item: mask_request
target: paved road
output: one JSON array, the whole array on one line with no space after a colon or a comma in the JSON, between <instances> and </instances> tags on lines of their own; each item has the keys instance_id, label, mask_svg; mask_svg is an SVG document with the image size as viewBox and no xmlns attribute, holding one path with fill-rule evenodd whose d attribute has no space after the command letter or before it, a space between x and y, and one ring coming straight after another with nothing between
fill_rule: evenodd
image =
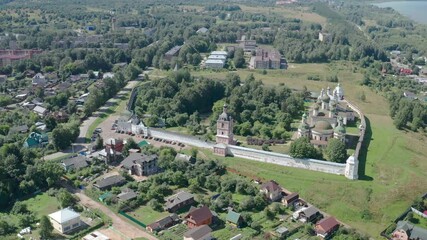
<instances>
[{"instance_id":1,"label":"paved road","mask_svg":"<svg viewBox=\"0 0 427 240\"><path fill-rule=\"evenodd\" d=\"M80 132L75 144L74 144L73 148L69 148L63 151L54 153L46 156L45 157L46 160L50 160L55 159L66 156L73 152L78 152L86 148L89 144L86 143L86 135L90 127L99 116L99 115L108 110L108 108L112 106L115 102L120 101L120 97L130 92L138 83L138 81L129 81L127 85L114 97L110 99L106 102L104 106L100 107L97 112L93 113L93 114L81 123L80 128Z\"/></svg>"}]
</instances>

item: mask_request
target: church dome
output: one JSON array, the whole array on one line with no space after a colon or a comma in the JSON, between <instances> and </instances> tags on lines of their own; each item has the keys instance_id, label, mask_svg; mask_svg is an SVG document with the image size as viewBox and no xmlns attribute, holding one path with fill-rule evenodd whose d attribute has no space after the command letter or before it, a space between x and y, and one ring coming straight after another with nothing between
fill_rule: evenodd
<instances>
[{"instance_id":1,"label":"church dome","mask_svg":"<svg viewBox=\"0 0 427 240\"><path fill-rule=\"evenodd\" d=\"M323 120L319 120L321 121L316 122L314 128L314 130L324 131L327 130L331 130L333 129L331 124L327 121Z\"/></svg>"},{"instance_id":2,"label":"church dome","mask_svg":"<svg viewBox=\"0 0 427 240\"><path fill-rule=\"evenodd\" d=\"M224 113L221 113L218 119L219 120L224 121L228 121L229 119L229 117L227 113L226 112L222 112Z\"/></svg>"},{"instance_id":3,"label":"church dome","mask_svg":"<svg viewBox=\"0 0 427 240\"><path fill-rule=\"evenodd\" d=\"M322 98L322 101L328 103L330 100L330 98L328 94L324 94Z\"/></svg>"},{"instance_id":4,"label":"church dome","mask_svg":"<svg viewBox=\"0 0 427 240\"><path fill-rule=\"evenodd\" d=\"M227 110L228 107L227 104L224 104L223 109L223 111L219 116L218 120L223 121L228 121L232 118L228 115Z\"/></svg>"}]
</instances>

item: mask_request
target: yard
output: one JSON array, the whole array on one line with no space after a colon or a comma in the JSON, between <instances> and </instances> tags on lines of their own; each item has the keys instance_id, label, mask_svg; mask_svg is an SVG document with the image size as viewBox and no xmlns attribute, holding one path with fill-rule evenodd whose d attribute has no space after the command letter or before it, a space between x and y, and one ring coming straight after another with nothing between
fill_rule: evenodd
<instances>
[{"instance_id":1,"label":"yard","mask_svg":"<svg viewBox=\"0 0 427 240\"><path fill-rule=\"evenodd\" d=\"M141 206L134 210L126 213L131 216L143 223L147 225L148 225L160 219L169 215L171 214L167 212L158 212L154 210L149 206L143 205L145 206Z\"/></svg>"}]
</instances>

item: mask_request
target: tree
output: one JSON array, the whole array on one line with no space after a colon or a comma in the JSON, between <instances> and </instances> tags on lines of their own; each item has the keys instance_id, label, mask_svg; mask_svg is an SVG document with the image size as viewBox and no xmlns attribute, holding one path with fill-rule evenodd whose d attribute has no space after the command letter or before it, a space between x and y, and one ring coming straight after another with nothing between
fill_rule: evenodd
<instances>
[{"instance_id":1,"label":"tree","mask_svg":"<svg viewBox=\"0 0 427 240\"><path fill-rule=\"evenodd\" d=\"M301 137L291 143L290 150L290 155L295 158L313 158L318 159L316 158L321 158L321 153L311 144L309 139L306 137Z\"/></svg>"},{"instance_id":2,"label":"tree","mask_svg":"<svg viewBox=\"0 0 427 240\"><path fill-rule=\"evenodd\" d=\"M47 216L42 216L40 222L40 235L41 239L49 239L50 235L51 236L53 229L53 227L50 221Z\"/></svg>"},{"instance_id":3,"label":"tree","mask_svg":"<svg viewBox=\"0 0 427 240\"><path fill-rule=\"evenodd\" d=\"M347 157L347 152L345 144L341 141L337 139L333 138L328 141L328 144L325 150L326 156L329 161L334 162L343 163L346 161Z\"/></svg>"},{"instance_id":4,"label":"tree","mask_svg":"<svg viewBox=\"0 0 427 240\"><path fill-rule=\"evenodd\" d=\"M139 149L139 147L137 143L135 142L133 138L128 138L125 145L124 144L123 150L123 154L124 156L128 156L129 154L129 150L132 149Z\"/></svg>"},{"instance_id":5,"label":"tree","mask_svg":"<svg viewBox=\"0 0 427 240\"><path fill-rule=\"evenodd\" d=\"M243 68L245 63L244 54L244 52L242 48L238 48L235 52L234 55L234 59L233 59L235 67L238 68Z\"/></svg>"},{"instance_id":6,"label":"tree","mask_svg":"<svg viewBox=\"0 0 427 240\"><path fill-rule=\"evenodd\" d=\"M29 211L26 204L18 201L17 203L16 201L11 211L11 213L16 214L25 214L29 212Z\"/></svg>"},{"instance_id":7,"label":"tree","mask_svg":"<svg viewBox=\"0 0 427 240\"><path fill-rule=\"evenodd\" d=\"M13 232L15 227L14 226L9 224L7 221L1 220L0 221L0 236L4 236L9 234Z\"/></svg>"},{"instance_id":8,"label":"tree","mask_svg":"<svg viewBox=\"0 0 427 240\"><path fill-rule=\"evenodd\" d=\"M58 201L60 204L61 208L71 207L75 205L77 201L76 200L74 196L69 192L65 189L63 188L58 192L57 197Z\"/></svg>"},{"instance_id":9,"label":"tree","mask_svg":"<svg viewBox=\"0 0 427 240\"><path fill-rule=\"evenodd\" d=\"M103 142L103 138L99 136L96 141L96 144L95 145L97 150L102 149L104 144Z\"/></svg>"}]
</instances>

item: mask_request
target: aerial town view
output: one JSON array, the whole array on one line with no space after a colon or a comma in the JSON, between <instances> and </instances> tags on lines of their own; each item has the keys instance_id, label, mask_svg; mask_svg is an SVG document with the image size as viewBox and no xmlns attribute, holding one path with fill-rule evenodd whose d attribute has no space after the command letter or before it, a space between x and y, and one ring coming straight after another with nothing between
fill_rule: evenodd
<instances>
[{"instance_id":1,"label":"aerial town view","mask_svg":"<svg viewBox=\"0 0 427 240\"><path fill-rule=\"evenodd\" d=\"M327 240L427 240L427 0L95 0L0 0L0 240L182 240Z\"/></svg>"}]
</instances>

